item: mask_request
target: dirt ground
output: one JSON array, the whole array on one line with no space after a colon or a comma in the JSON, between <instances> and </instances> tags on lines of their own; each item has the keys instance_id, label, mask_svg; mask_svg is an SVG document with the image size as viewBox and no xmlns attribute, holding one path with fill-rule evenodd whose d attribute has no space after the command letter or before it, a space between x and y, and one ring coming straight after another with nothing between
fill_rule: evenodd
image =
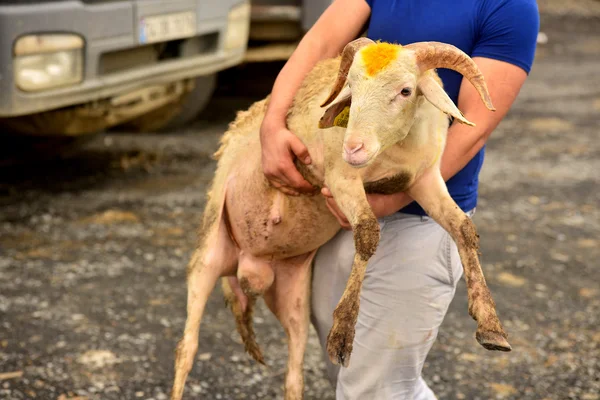
<instances>
[{"instance_id":1,"label":"dirt ground","mask_svg":"<svg viewBox=\"0 0 600 400\"><path fill-rule=\"evenodd\" d=\"M173 352L185 320L185 270L214 166L211 156L220 135L237 110L248 106L274 77L263 69L242 68L226 78L233 83L222 87L209 108L192 127L167 135L140 135L113 133L94 138L82 151L62 160L0 169L0 399L167 399L172 379ZM513 109L489 141L481 183L481 196L475 220L482 238L482 265L514 348L513 353L491 353L478 346L473 337L475 323L467 314L465 286L462 282L424 369L425 378L441 399L561 399L600 400L600 165L600 24L599 19L545 16L541 24L549 43L540 44L534 69ZM255 318L259 340L265 351L268 367L257 366L244 352L218 289L212 294L202 326L199 351L186 388L186 399L281 399L287 351L282 329L262 304ZM325 377L318 343L312 331L305 366L307 399L334 399L333 391Z\"/></svg>"}]
</instances>

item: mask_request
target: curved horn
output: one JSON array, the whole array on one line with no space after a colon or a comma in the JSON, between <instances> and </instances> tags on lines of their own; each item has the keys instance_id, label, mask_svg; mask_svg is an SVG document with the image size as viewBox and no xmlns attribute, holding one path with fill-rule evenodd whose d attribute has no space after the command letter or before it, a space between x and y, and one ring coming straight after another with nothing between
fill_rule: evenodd
<instances>
[{"instance_id":1,"label":"curved horn","mask_svg":"<svg viewBox=\"0 0 600 400\"><path fill-rule=\"evenodd\" d=\"M483 102L489 110L495 111L483 76L474 61L464 52L453 45L437 42L416 42L402 47L415 52L417 63L421 72L435 68L447 68L458 72L468 79L478 92Z\"/></svg>"},{"instance_id":2,"label":"curved horn","mask_svg":"<svg viewBox=\"0 0 600 400\"><path fill-rule=\"evenodd\" d=\"M356 52L361 48L369 44L375 43L372 40L365 37L362 37L348 43L344 48L336 81L328 97L321 105L322 108L330 104L340 93L346 81L348 71L354 59Z\"/></svg>"}]
</instances>

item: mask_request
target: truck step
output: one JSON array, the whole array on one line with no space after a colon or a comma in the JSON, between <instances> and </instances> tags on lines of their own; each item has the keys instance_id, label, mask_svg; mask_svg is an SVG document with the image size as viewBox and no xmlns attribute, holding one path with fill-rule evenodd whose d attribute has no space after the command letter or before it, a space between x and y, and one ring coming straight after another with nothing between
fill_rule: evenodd
<instances>
[{"instance_id":1,"label":"truck step","mask_svg":"<svg viewBox=\"0 0 600 400\"><path fill-rule=\"evenodd\" d=\"M252 22L287 22L291 21L296 22L301 22L302 11L300 6L286 5L252 5L251 10L251 18Z\"/></svg>"}]
</instances>

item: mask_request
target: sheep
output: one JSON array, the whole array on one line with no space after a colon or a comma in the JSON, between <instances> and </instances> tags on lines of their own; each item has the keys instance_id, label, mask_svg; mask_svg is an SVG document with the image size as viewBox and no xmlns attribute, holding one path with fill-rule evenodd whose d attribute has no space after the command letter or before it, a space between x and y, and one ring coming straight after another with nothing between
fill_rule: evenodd
<instances>
[{"instance_id":1,"label":"sheep","mask_svg":"<svg viewBox=\"0 0 600 400\"><path fill-rule=\"evenodd\" d=\"M511 350L478 261L478 236L474 224L450 197L439 168L450 118L471 125L443 90L435 68L450 68L462 74L474 85L488 109L494 110L483 76L471 58L452 45L436 42L420 42L403 46L360 38L346 45L340 56L319 62L305 78L288 114L288 126L307 146L312 161L310 165L296 163L303 176L317 188L327 186L352 226L356 250L351 274L344 293L334 312L334 322L328 337L327 351L332 363L348 367L359 306L359 297L367 263L376 250L379 238L379 224L368 203L366 193L391 193L405 191L424 208L429 215L450 233L457 246L464 267L468 293L468 312L477 322L476 339L485 349L507 351ZM318 248L334 236L340 227L321 196L288 196L269 185L262 171L259 129L269 100L268 96L237 116L221 139L221 146L215 154L218 164L207 198L197 246L188 265L187 274L188 299L186 325L176 350L175 373L171 399L180 400L197 351L200 322L209 295L220 277L226 301L234 315L247 352L259 362L264 363L251 323L254 304L260 295L282 324L288 339L289 354L285 382L285 400L302 399L304 386L302 369L309 324L309 301L312 260ZM320 103L328 87L333 87L324 101Z\"/></svg>"}]
</instances>

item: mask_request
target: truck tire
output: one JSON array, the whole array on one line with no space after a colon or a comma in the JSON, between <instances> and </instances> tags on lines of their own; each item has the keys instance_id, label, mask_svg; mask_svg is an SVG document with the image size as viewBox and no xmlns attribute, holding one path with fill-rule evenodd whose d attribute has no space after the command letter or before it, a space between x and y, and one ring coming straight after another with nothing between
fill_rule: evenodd
<instances>
[{"instance_id":1,"label":"truck tire","mask_svg":"<svg viewBox=\"0 0 600 400\"><path fill-rule=\"evenodd\" d=\"M135 132L164 132L180 128L192 122L207 105L211 98L216 86L217 74L207 75L196 78L194 89L184 95L177 102L168 104L123 124L118 127L119 130L125 130Z\"/></svg>"}]
</instances>

